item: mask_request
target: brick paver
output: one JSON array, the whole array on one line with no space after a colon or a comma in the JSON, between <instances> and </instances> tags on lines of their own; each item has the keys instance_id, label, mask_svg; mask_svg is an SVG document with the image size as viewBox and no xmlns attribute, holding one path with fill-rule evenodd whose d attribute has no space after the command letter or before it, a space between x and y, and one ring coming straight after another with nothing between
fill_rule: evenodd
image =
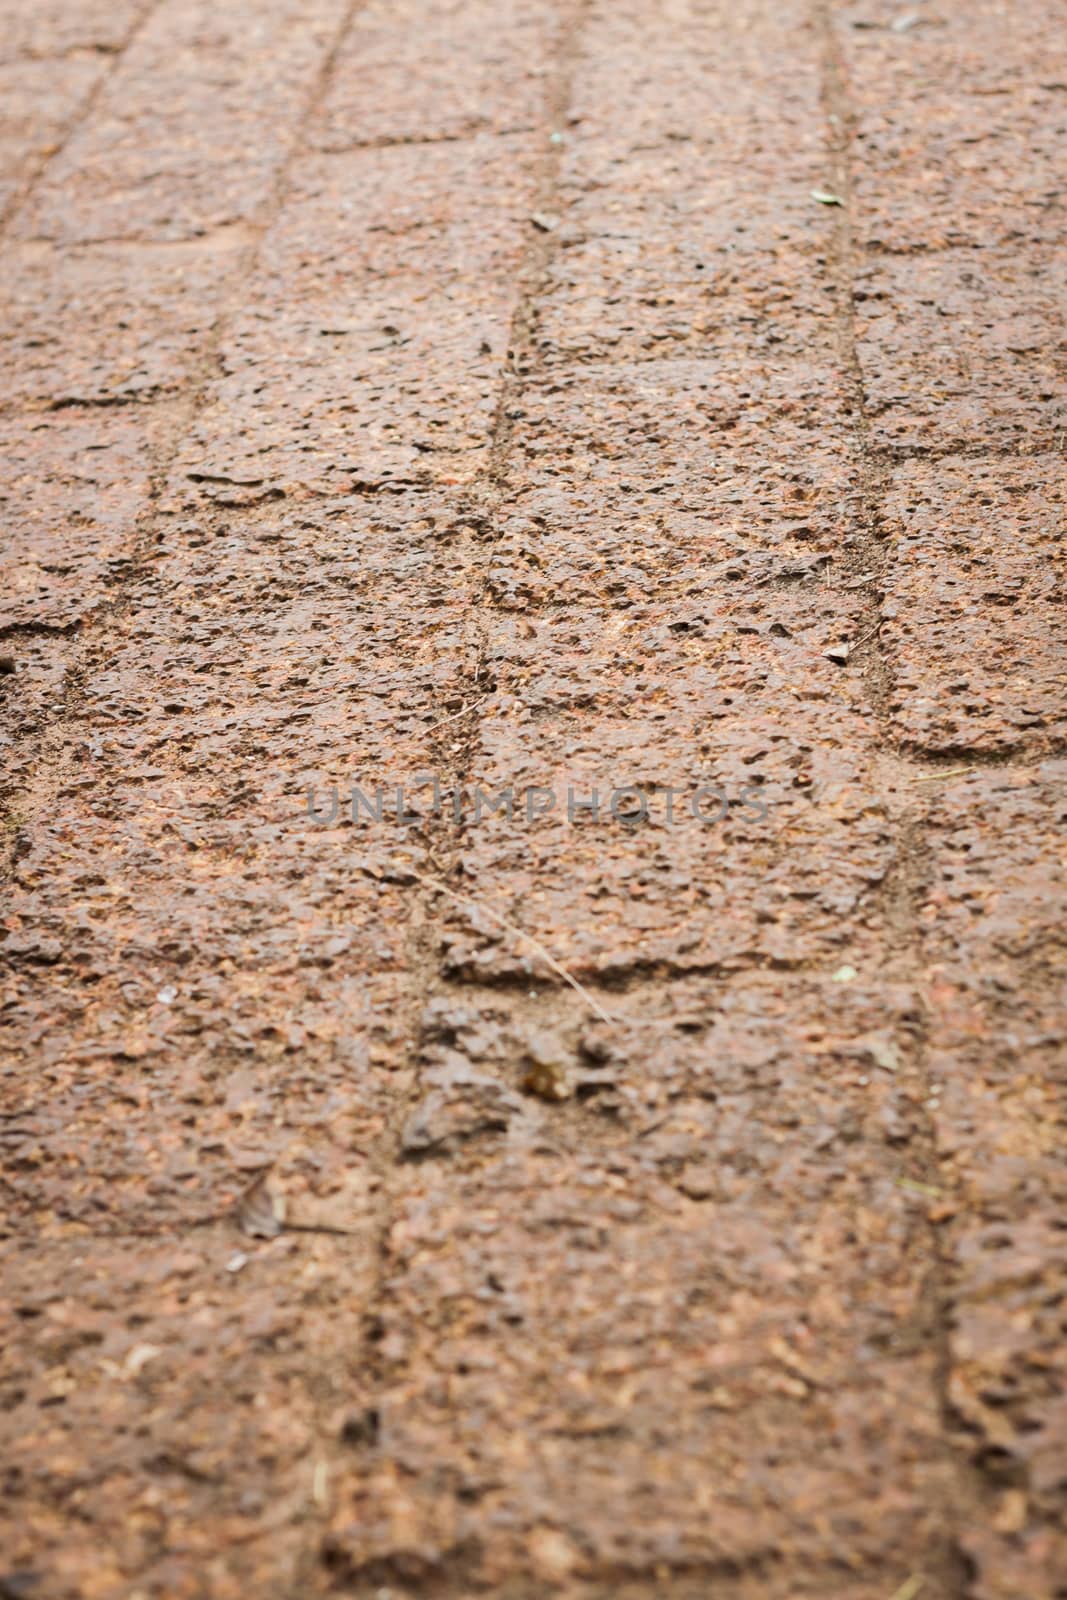
<instances>
[{"instance_id":1,"label":"brick paver","mask_svg":"<svg viewBox=\"0 0 1067 1600\"><path fill-rule=\"evenodd\" d=\"M1067 153L1061 8L622 0L50 4L3 11L0 286L3 816L2 988L4 1593L61 1600L330 1595L819 1600L1058 1600L1067 1581L1064 1164L1063 164Z\"/></svg>"}]
</instances>

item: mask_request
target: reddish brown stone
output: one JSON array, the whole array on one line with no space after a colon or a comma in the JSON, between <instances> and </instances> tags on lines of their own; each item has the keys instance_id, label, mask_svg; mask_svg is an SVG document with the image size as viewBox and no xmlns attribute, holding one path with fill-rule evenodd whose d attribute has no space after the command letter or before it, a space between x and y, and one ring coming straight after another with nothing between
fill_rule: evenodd
<instances>
[{"instance_id":1,"label":"reddish brown stone","mask_svg":"<svg viewBox=\"0 0 1067 1600\"><path fill-rule=\"evenodd\" d=\"M911 462L894 470L885 508L885 531L890 541L882 640L892 663L894 725L910 747L930 752L997 751L1043 746L1067 733L1064 668L1067 627L1061 538L1066 480L1060 460L1040 454L1023 462L952 458L933 464Z\"/></svg>"},{"instance_id":2,"label":"reddish brown stone","mask_svg":"<svg viewBox=\"0 0 1067 1600\"><path fill-rule=\"evenodd\" d=\"M220 13L208 0L180 0L153 11L118 65L90 119L78 128L39 184L18 221L19 238L45 238L67 245L123 239L173 240L195 238L214 228L250 220L270 201L278 169L288 153L306 100L344 15L344 0L263 0L252 14Z\"/></svg>"},{"instance_id":3,"label":"reddish brown stone","mask_svg":"<svg viewBox=\"0 0 1067 1600\"><path fill-rule=\"evenodd\" d=\"M964 250L911 257L875 257L857 278L857 345L874 442L880 446L913 451L1043 453L1055 449L1067 419L1067 384L1064 379L1061 307L1064 297L1064 269L1058 253L1035 249L1023 254L1011 248L977 254Z\"/></svg>"},{"instance_id":4,"label":"reddish brown stone","mask_svg":"<svg viewBox=\"0 0 1067 1600\"><path fill-rule=\"evenodd\" d=\"M1062 1466L1067 1437L1063 1319L1067 1298L1067 1254L1063 1226L1067 1184L1062 1158L1067 1113L1063 1045L1064 780L1067 764L1057 759L1034 769L1008 767L947 781L932 814L930 876L922 912L928 979L928 1079L944 1192L943 1249L948 1265L949 1401L961 1444L979 1471L988 1510L967 1528L963 1547L975 1565L974 1600L1005 1600L1019 1592L1053 1600L1067 1554L1062 1522Z\"/></svg>"},{"instance_id":5,"label":"reddish brown stone","mask_svg":"<svg viewBox=\"0 0 1067 1600\"><path fill-rule=\"evenodd\" d=\"M159 419L64 412L54 416L33 413L0 421L0 448L5 484L2 548L7 582L0 608L0 625L27 624L65 627L84 618L128 568L136 542L138 525L148 509L153 436L159 438Z\"/></svg>"},{"instance_id":6,"label":"reddish brown stone","mask_svg":"<svg viewBox=\"0 0 1067 1600\"><path fill-rule=\"evenodd\" d=\"M1051 34L1066 20L1061 3L1042 13L1022 8L1008 19L997 0L981 0L965 10L947 7L936 14L903 9L893 0L867 0L841 9L838 40L847 67L857 122L855 189L857 230L870 248L901 255L947 245L985 247L1021 241L1054 242L1063 238L1065 223L1061 176L1063 89L1047 50Z\"/></svg>"},{"instance_id":7,"label":"reddish brown stone","mask_svg":"<svg viewBox=\"0 0 1067 1600\"><path fill-rule=\"evenodd\" d=\"M11 204L0 303L5 593L0 628L0 1133L4 1139L0 1592L72 1600L235 1600L261 1595L536 1600L1059 1600L1063 1557L1062 645L1054 536L1062 410L1058 178L1065 143L1045 9L771 5L390 3L96 5L0 6L10 40L0 70L21 123L0 137Z\"/></svg>"}]
</instances>

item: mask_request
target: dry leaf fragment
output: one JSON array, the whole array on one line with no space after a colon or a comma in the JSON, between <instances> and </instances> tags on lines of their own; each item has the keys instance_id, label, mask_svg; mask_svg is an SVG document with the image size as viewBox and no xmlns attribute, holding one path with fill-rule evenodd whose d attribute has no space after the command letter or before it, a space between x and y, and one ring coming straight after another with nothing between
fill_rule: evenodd
<instances>
[{"instance_id":1,"label":"dry leaf fragment","mask_svg":"<svg viewBox=\"0 0 1067 1600\"><path fill-rule=\"evenodd\" d=\"M844 200L832 191L820 188L811 190L811 198L821 204L831 206L844 206Z\"/></svg>"},{"instance_id":2,"label":"dry leaf fragment","mask_svg":"<svg viewBox=\"0 0 1067 1600\"><path fill-rule=\"evenodd\" d=\"M283 1230L286 1213L286 1202L284 1196L271 1181L270 1176L266 1175L255 1181L239 1202L236 1213L238 1227L249 1237L267 1239L277 1237Z\"/></svg>"},{"instance_id":3,"label":"dry leaf fragment","mask_svg":"<svg viewBox=\"0 0 1067 1600\"><path fill-rule=\"evenodd\" d=\"M1026 1525L1028 1513L1027 1495L1021 1489L1009 1489L1003 1495L992 1525L996 1532L1003 1534L1013 1534L1021 1532Z\"/></svg>"},{"instance_id":4,"label":"dry leaf fragment","mask_svg":"<svg viewBox=\"0 0 1067 1600\"><path fill-rule=\"evenodd\" d=\"M888 1034L875 1032L858 1037L856 1043L879 1068L894 1075L901 1067L901 1054L895 1042Z\"/></svg>"},{"instance_id":5,"label":"dry leaf fragment","mask_svg":"<svg viewBox=\"0 0 1067 1600\"><path fill-rule=\"evenodd\" d=\"M147 1364L162 1353L160 1347L147 1343L142 1343L133 1346L126 1356L123 1369L127 1377L136 1377Z\"/></svg>"},{"instance_id":6,"label":"dry leaf fragment","mask_svg":"<svg viewBox=\"0 0 1067 1600\"><path fill-rule=\"evenodd\" d=\"M522 1081L522 1087L525 1092L551 1102L560 1102L570 1097L571 1091L565 1067L559 1062L542 1060L538 1060L531 1063Z\"/></svg>"},{"instance_id":7,"label":"dry leaf fragment","mask_svg":"<svg viewBox=\"0 0 1067 1600\"><path fill-rule=\"evenodd\" d=\"M895 1186L906 1192L934 1199L941 1199L942 1190L932 1185L908 1178L898 1178Z\"/></svg>"},{"instance_id":8,"label":"dry leaf fragment","mask_svg":"<svg viewBox=\"0 0 1067 1600\"><path fill-rule=\"evenodd\" d=\"M558 1583L570 1576L579 1560L578 1552L565 1535L550 1527L542 1527L534 1530L529 1539L530 1556L535 1567L542 1578L549 1582Z\"/></svg>"}]
</instances>

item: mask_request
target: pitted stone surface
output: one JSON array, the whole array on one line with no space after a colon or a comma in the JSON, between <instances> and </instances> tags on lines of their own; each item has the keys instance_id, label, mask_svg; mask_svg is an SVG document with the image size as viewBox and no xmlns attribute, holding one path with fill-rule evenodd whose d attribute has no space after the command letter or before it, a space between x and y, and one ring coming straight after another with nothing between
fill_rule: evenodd
<instances>
[{"instance_id":1,"label":"pitted stone surface","mask_svg":"<svg viewBox=\"0 0 1067 1600\"><path fill-rule=\"evenodd\" d=\"M350 1595L403 1600L1063 1600L1064 1546L1064 781L1062 175L1067 155L1059 6L729 5L723 0L365 0L0 4L0 373L0 810L1 1439L5 1466L0 1593L52 1600L229 1600Z\"/></svg>"}]
</instances>

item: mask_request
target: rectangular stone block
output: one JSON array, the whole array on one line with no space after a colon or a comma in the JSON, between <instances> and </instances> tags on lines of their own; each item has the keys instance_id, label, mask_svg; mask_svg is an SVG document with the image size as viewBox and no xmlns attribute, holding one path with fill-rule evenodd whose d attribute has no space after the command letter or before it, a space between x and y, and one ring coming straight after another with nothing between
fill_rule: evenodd
<instances>
[{"instance_id":1,"label":"rectangular stone block","mask_svg":"<svg viewBox=\"0 0 1067 1600\"><path fill-rule=\"evenodd\" d=\"M884 530L890 542L881 637L893 679L891 706L897 735L911 748L937 754L1003 752L1047 744L1064 736L1067 682L1067 595L1064 588L1062 533L1067 477L1060 457L1041 455L1021 462L952 457L936 463L910 462L894 469L884 511Z\"/></svg>"}]
</instances>

